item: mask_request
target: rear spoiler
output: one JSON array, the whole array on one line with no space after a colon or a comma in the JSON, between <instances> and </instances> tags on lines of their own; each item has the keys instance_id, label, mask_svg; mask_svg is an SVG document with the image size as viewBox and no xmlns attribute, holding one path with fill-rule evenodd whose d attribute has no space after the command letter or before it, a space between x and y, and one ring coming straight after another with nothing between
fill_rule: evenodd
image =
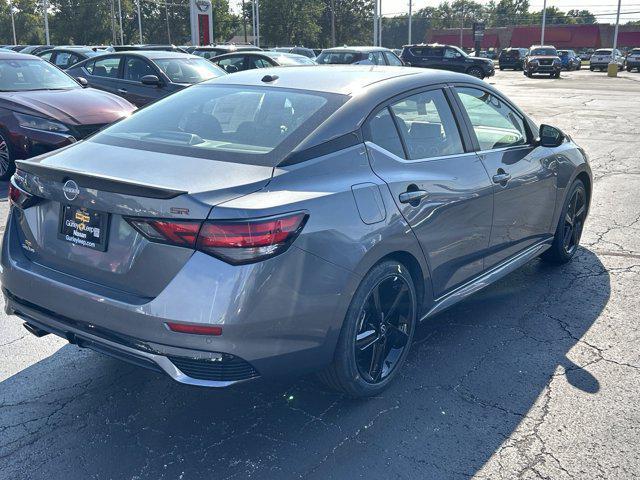
<instances>
[{"instance_id":1,"label":"rear spoiler","mask_svg":"<svg viewBox=\"0 0 640 480\"><path fill-rule=\"evenodd\" d=\"M175 190L153 185L128 182L123 180L107 176L93 175L73 170L68 170L63 168L48 166L30 161L22 160L15 160L17 166L21 171L30 173L39 177L48 179L62 184L71 178L84 188L89 188L107 192L150 198L163 199L170 199L189 192L185 191Z\"/></svg>"}]
</instances>

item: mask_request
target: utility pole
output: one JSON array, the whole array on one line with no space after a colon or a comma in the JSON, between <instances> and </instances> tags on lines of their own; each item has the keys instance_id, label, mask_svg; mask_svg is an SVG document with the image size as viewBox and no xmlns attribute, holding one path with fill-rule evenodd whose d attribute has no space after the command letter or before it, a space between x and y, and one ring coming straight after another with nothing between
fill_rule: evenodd
<instances>
[{"instance_id":1,"label":"utility pole","mask_svg":"<svg viewBox=\"0 0 640 480\"><path fill-rule=\"evenodd\" d=\"M379 34L378 46L382 47L382 31L383 23L382 25L383 20L382 7L382 0L379 0L380 5L379 8L379 19L378 36Z\"/></svg>"},{"instance_id":2,"label":"utility pole","mask_svg":"<svg viewBox=\"0 0 640 480\"><path fill-rule=\"evenodd\" d=\"M242 19L243 23L244 43L248 43L247 40L247 30L246 15L245 4L245 0L242 0Z\"/></svg>"},{"instance_id":3,"label":"utility pole","mask_svg":"<svg viewBox=\"0 0 640 480\"><path fill-rule=\"evenodd\" d=\"M463 48L463 39L464 19L464 1L462 1L461 6L461 15L460 34L460 45L459 45L462 50Z\"/></svg>"},{"instance_id":4,"label":"utility pole","mask_svg":"<svg viewBox=\"0 0 640 480\"><path fill-rule=\"evenodd\" d=\"M546 0L544 0L543 5L542 25L541 30L541 45L544 45L545 32L546 22Z\"/></svg>"},{"instance_id":5,"label":"utility pole","mask_svg":"<svg viewBox=\"0 0 640 480\"><path fill-rule=\"evenodd\" d=\"M118 0L119 23L120 31L120 41L121 45L124 45L124 35L123 28L122 13L122 9L121 0Z\"/></svg>"},{"instance_id":6,"label":"utility pole","mask_svg":"<svg viewBox=\"0 0 640 480\"><path fill-rule=\"evenodd\" d=\"M256 14L255 5L255 0L251 0L252 10L252 34L254 38L253 43L255 46L256 44L256 31L255 12Z\"/></svg>"},{"instance_id":7,"label":"utility pole","mask_svg":"<svg viewBox=\"0 0 640 480\"><path fill-rule=\"evenodd\" d=\"M50 37L48 19L48 9L49 7L48 0L43 0L44 19L46 44L50 46Z\"/></svg>"},{"instance_id":8,"label":"utility pole","mask_svg":"<svg viewBox=\"0 0 640 480\"><path fill-rule=\"evenodd\" d=\"M169 14L168 9L168 4L167 0L165 0L165 9L166 23L168 40L168 44L170 45L172 44L170 30L170 25L168 15Z\"/></svg>"},{"instance_id":9,"label":"utility pole","mask_svg":"<svg viewBox=\"0 0 640 480\"><path fill-rule=\"evenodd\" d=\"M378 0L374 0L374 9L373 30L373 46L377 46L378 40Z\"/></svg>"},{"instance_id":10,"label":"utility pole","mask_svg":"<svg viewBox=\"0 0 640 480\"><path fill-rule=\"evenodd\" d=\"M617 42L619 26L620 15L621 5L621 0L618 0L618 5L617 9L616 22L614 32L613 44L612 49L611 60L608 66L608 76L617 76L618 67L615 61L615 52L617 48Z\"/></svg>"},{"instance_id":11,"label":"utility pole","mask_svg":"<svg viewBox=\"0 0 640 480\"><path fill-rule=\"evenodd\" d=\"M259 47L260 45L260 2L257 0L255 0L256 4L256 46Z\"/></svg>"},{"instance_id":12,"label":"utility pole","mask_svg":"<svg viewBox=\"0 0 640 480\"><path fill-rule=\"evenodd\" d=\"M17 46L17 39L15 26L14 13L14 7L12 2L10 5L10 10L12 26L13 36L13 44Z\"/></svg>"},{"instance_id":13,"label":"utility pole","mask_svg":"<svg viewBox=\"0 0 640 480\"><path fill-rule=\"evenodd\" d=\"M117 44L116 36L115 17L115 11L114 0L110 0L110 15L112 34L112 43L113 45Z\"/></svg>"},{"instance_id":14,"label":"utility pole","mask_svg":"<svg viewBox=\"0 0 640 480\"><path fill-rule=\"evenodd\" d=\"M412 0L409 0L409 5L408 26L408 44L411 45L412 43Z\"/></svg>"},{"instance_id":15,"label":"utility pole","mask_svg":"<svg viewBox=\"0 0 640 480\"><path fill-rule=\"evenodd\" d=\"M137 6L138 25L139 33L139 44L143 44L142 24L141 17L141 12L140 1L142 0L136 0Z\"/></svg>"},{"instance_id":16,"label":"utility pole","mask_svg":"<svg viewBox=\"0 0 640 480\"><path fill-rule=\"evenodd\" d=\"M331 35L332 47L336 47L336 40L335 19L335 0L331 0Z\"/></svg>"}]
</instances>

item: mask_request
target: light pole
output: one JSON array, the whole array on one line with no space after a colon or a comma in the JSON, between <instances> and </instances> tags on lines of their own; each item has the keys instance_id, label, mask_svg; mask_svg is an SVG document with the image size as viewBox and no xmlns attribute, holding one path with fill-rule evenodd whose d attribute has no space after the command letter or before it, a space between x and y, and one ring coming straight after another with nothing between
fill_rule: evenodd
<instances>
[{"instance_id":1,"label":"light pole","mask_svg":"<svg viewBox=\"0 0 640 480\"><path fill-rule=\"evenodd\" d=\"M256 18L256 46L260 47L260 19L259 4L259 0L255 0Z\"/></svg>"},{"instance_id":2,"label":"light pole","mask_svg":"<svg viewBox=\"0 0 640 480\"><path fill-rule=\"evenodd\" d=\"M408 27L408 44L411 45L412 43L412 0L409 0L409 6Z\"/></svg>"},{"instance_id":3,"label":"light pole","mask_svg":"<svg viewBox=\"0 0 640 480\"><path fill-rule=\"evenodd\" d=\"M45 36L46 44L50 46L50 37L48 19L48 0L43 0L44 18L45 32Z\"/></svg>"},{"instance_id":4,"label":"light pole","mask_svg":"<svg viewBox=\"0 0 640 480\"><path fill-rule=\"evenodd\" d=\"M374 7L373 28L373 46L377 46L378 38L378 0L374 0Z\"/></svg>"},{"instance_id":5,"label":"light pole","mask_svg":"<svg viewBox=\"0 0 640 480\"><path fill-rule=\"evenodd\" d=\"M621 5L621 0L618 0L618 5L617 9L616 22L614 32L611 60L608 66L608 76L617 76L618 67L615 60L615 52L617 48L617 39L618 35Z\"/></svg>"},{"instance_id":6,"label":"light pole","mask_svg":"<svg viewBox=\"0 0 640 480\"><path fill-rule=\"evenodd\" d=\"M137 6L138 23L139 33L139 40L140 44L143 44L142 24L141 19L141 13L140 0L136 0Z\"/></svg>"},{"instance_id":7,"label":"light pole","mask_svg":"<svg viewBox=\"0 0 640 480\"><path fill-rule=\"evenodd\" d=\"M336 47L336 40L335 19L335 0L331 0L331 35L332 47Z\"/></svg>"},{"instance_id":8,"label":"light pole","mask_svg":"<svg viewBox=\"0 0 640 480\"><path fill-rule=\"evenodd\" d=\"M545 30L546 22L546 0L544 0L543 5L542 23L541 32L541 45L544 45Z\"/></svg>"},{"instance_id":9,"label":"light pole","mask_svg":"<svg viewBox=\"0 0 640 480\"><path fill-rule=\"evenodd\" d=\"M463 46L463 38L464 18L464 1L462 1L461 6L461 15L460 34L460 47L462 50Z\"/></svg>"},{"instance_id":10,"label":"light pole","mask_svg":"<svg viewBox=\"0 0 640 480\"><path fill-rule=\"evenodd\" d=\"M122 18L122 11L121 0L118 0L119 23L120 31L120 41L121 45L124 45L123 23Z\"/></svg>"},{"instance_id":11,"label":"light pole","mask_svg":"<svg viewBox=\"0 0 640 480\"><path fill-rule=\"evenodd\" d=\"M379 0L380 4L379 9L379 22L378 33L379 37L378 46L382 46L382 24L383 20L382 9L382 0Z\"/></svg>"},{"instance_id":12,"label":"light pole","mask_svg":"<svg viewBox=\"0 0 640 480\"><path fill-rule=\"evenodd\" d=\"M14 13L14 7L12 3L10 5L10 10L12 26L13 36L13 44L17 46L17 39L15 26Z\"/></svg>"}]
</instances>

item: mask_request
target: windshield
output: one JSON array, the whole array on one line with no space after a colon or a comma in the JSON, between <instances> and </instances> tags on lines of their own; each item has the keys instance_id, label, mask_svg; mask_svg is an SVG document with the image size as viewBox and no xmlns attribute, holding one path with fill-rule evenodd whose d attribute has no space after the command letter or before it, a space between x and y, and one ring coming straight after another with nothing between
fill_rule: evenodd
<instances>
[{"instance_id":1,"label":"windshield","mask_svg":"<svg viewBox=\"0 0 640 480\"><path fill-rule=\"evenodd\" d=\"M342 51L338 52L334 51L323 51L316 59L316 63L321 64L351 64L356 62L362 60L363 56L360 52L354 52Z\"/></svg>"},{"instance_id":2,"label":"windshield","mask_svg":"<svg viewBox=\"0 0 640 480\"><path fill-rule=\"evenodd\" d=\"M568 55L568 51L559 50L558 53L559 56L562 57L566 57Z\"/></svg>"},{"instance_id":3,"label":"windshield","mask_svg":"<svg viewBox=\"0 0 640 480\"><path fill-rule=\"evenodd\" d=\"M530 55L533 56L557 56L558 54L555 48L536 48L531 50Z\"/></svg>"},{"instance_id":4,"label":"windshield","mask_svg":"<svg viewBox=\"0 0 640 480\"><path fill-rule=\"evenodd\" d=\"M281 156L279 150L287 153L332 113L344 100L343 96L278 88L206 84L184 90L141 110L129 118L115 124L93 137L92 141L167 153L256 164L277 164Z\"/></svg>"},{"instance_id":5,"label":"windshield","mask_svg":"<svg viewBox=\"0 0 640 480\"><path fill-rule=\"evenodd\" d=\"M43 60L36 59L16 60L0 60L0 91L7 91L55 90L64 89L80 88L80 86L70 77L64 73L58 68Z\"/></svg>"},{"instance_id":6,"label":"windshield","mask_svg":"<svg viewBox=\"0 0 640 480\"><path fill-rule=\"evenodd\" d=\"M278 64L283 66L300 65L315 65L315 62L307 57L300 55L270 55Z\"/></svg>"},{"instance_id":7,"label":"windshield","mask_svg":"<svg viewBox=\"0 0 640 480\"><path fill-rule=\"evenodd\" d=\"M173 83L183 83L192 84L220 76L226 73L207 60L199 58L171 58L169 59L155 59L154 62L169 78Z\"/></svg>"},{"instance_id":8,"label":"windshield","mask_svg":"<svg viewBox=\"0 0 640 480\"><path fill-rule=\"evenodd\" d=\"M632 49L630 53L632 55L639 55L640 53L640 49L638 48L634 48L636 49Z\"/></svg>"}]
</instances>

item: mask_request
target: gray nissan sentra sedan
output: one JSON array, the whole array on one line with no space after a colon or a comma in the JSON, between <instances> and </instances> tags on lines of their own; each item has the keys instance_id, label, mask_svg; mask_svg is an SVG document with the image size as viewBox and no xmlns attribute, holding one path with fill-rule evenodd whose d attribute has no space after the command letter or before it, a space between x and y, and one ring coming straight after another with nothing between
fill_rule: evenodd
<instances>
[{"instance_id":1,"label":"gray nissan sentra sedan","mask_svg":"<svg viewBox=\"0 0 640 480\"><path fill-rule=\"evenodd\" d=\"M278 68L242 72L194 86L157 103L75 145L19 164L10 189L11 211L2 247L2 286L8 312L21 318L29 331L38 336L54 333L74 343L162 372L183 383L220 388L251 379L317 372L328 385L354 396L376 395L394 379L407 355L416 325L538 256L555 263L568 262L576 252L590 203L592 179L585 152L557 128L536 124L492 86L466 75L406 67L320 67L302 69Z\"/></svg>"}]
</instances>

